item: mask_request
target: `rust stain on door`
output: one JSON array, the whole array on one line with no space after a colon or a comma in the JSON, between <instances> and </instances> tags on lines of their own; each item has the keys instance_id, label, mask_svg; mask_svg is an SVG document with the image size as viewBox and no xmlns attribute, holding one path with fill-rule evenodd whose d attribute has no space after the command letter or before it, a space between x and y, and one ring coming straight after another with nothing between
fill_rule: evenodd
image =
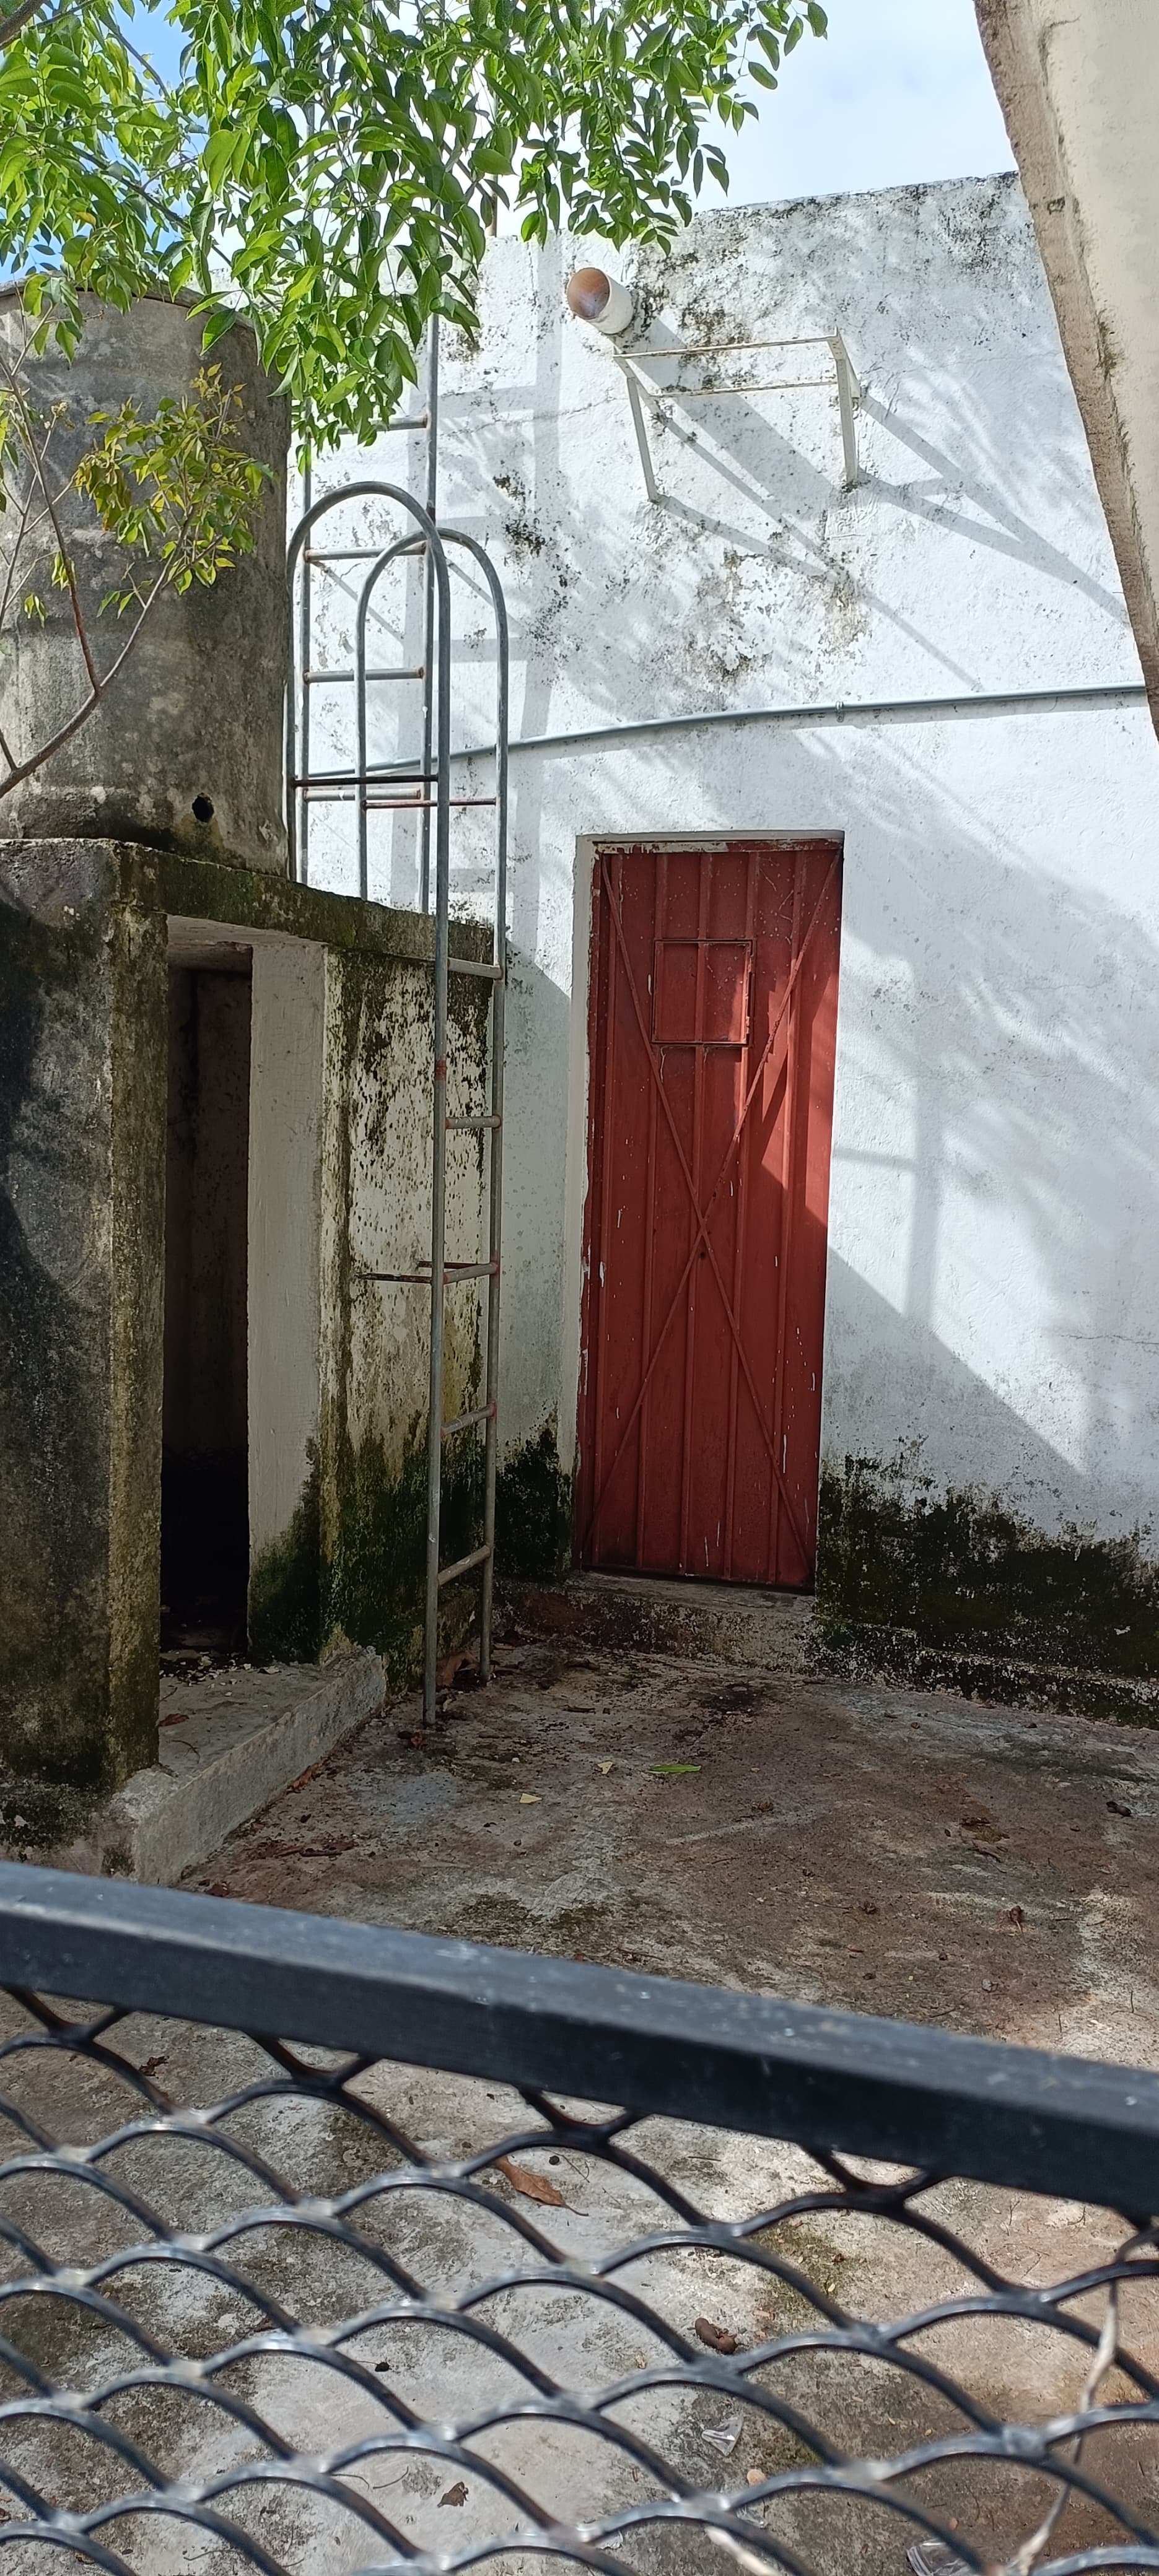
<instances>
[{"instance_id":1,"label":"rust stain on door","mask_svg":"<svg viewBox=\"0 0 1159 2576\"><path fill-rule=\"evenodd\" d=\"M815 1561L823 1330L841 896L840 845L815 839L801 843L736 842L714 851L602 848L595 861L590 1026L591 1083L577 1514L581 1562L792 1588L811 1585Z\"/></svg>"}]
</instances>

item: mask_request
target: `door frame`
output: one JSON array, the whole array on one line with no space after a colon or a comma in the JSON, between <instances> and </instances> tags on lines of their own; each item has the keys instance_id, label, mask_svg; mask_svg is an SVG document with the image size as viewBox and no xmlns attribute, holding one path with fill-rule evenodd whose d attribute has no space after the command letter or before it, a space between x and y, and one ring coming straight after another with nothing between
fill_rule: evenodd
<instances>
[{"instance_id":1,"label":"door frame","mask_svg":"<svg viewBox=\"0 0 1159 2576\"><path fill-rule=\"evenodd\" d=\"M848 837L842 827L816 822L776 828L735 824L681 832L621 829L577 835L573 889L573 926L564 1225L564 1269L558 1448L563 1472L571 1477L573 1497L571 1560L578 1564L578 1467L585 1410L584 1355L589 1309L586 1244L591 1142L591 1023L597 865L601 853L637 849L653 854L691 850L713 855L758 842L772 849L796 849L802 841L831 843L844 881ZM842 975L839 970L836 1072L839 1080ZM842 895L840 942L844 949L845 903ZM822 1364L824 1373L828 1329L823 1336Z\"/></svg>"}]
</instances>

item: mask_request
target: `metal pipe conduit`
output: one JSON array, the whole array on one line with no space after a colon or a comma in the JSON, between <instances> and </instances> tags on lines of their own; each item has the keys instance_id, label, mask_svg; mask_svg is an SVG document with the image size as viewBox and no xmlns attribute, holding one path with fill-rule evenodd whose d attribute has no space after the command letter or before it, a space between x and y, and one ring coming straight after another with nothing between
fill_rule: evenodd
<instances>
[{"instance_id":1,"label":"metal pipe conduit","mask_svg":"<svg viewBox=\"0 0 1159 2576\"><path fill-rule=\"evenodd\" d=\"M852 723L957 721L983 715L1078 712L1110 707L1146 706L1148 692L1142 682L889 699L822 702L802 705L780 704L755 708L701 711L579 727L571 730L509 739L508 753L563 750L598 742L618 742L676 731L761 725L791 728ZM494 744L478 744L454 749L450 757L460 760L493 756Z\"/></svg>"}]
</instances>

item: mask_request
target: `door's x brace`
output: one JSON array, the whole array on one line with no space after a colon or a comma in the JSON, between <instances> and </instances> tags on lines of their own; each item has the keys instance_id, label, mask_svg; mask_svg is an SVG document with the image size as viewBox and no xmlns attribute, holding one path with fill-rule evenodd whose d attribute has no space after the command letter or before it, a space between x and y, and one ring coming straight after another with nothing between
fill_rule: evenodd
<instances>
[{"instance_id":1,"label":"door's x brace","mask_svg":"<svg viewBox=\"0 0 1159 2576\"><path fill-rule=\"evenodd\" d=\"M784 1026L812 935L824 907L838 864L833 860L795 956L782 998L746 1093L743 1106L710 1197L703 1210L697 1200L694 1179L683 1148L668 1098L656 1069L653 1049L640 1003L606 855L601 855L602 879L639 1032L694 1211L696 1228L687 1261L654 1346L630 1413L592 1509L584 1539L585 1556L612 1479L637 1420L664 1341L678 1308L702 1243L711 1263L757 1421L793 1533L804 1558L808 1551L766 1422L739 1328L708 1231L711 1216L738 1149L750 1109L764 1075L776 1039Z\"/></svg>"}]
</instances>

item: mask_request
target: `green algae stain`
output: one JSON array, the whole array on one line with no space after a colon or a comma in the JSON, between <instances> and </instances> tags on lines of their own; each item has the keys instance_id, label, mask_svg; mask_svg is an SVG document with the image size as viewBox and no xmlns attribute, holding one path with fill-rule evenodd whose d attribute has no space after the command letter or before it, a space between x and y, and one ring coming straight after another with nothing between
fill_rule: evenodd
<instances>
[{"instance_id":1,"label":"green algae stain","mask_svg":"<svg viewBox=\"0 0 1159 2576\"><path fill-rule=\"evenodd\" d=\"M323 1646L320 1479L316 1448L312 1443L310 1468L288 1529L256 1557L251 1572L249 1591L249 1636L252 1654L260 1663L316 1661Z\"/></svg>"},{"instance_id":2,"label":"green algae stain","mask_svg":"<svg viewBox=\"0 0 1159 2576\"><path fill-rule=\"evenodd\" d=\"M1159 1567L1145 1556L1140 1534L1100 1540L1072 1526L1054 1535L1043 1533L996 1497L970 1491L918 1494L891 1469L852 1456L823 1474L820 1499L817 1604L823 1626L910 1632L922 1646L1146 1679L1159 1676Z\"/></svg>"},{"instance_id":3,"label":"green algae stain","mask_svg":"<svg viewBox=\"0 0 1159 2576\"><path fill-rule=\"evenodd\" d=\"M497 1479L496 1512L496 1563L498 1573L512 1580L550 1580L567 1570L571 1557L572 1486L559 1461L554 1420L544 1425L537 1437L515 1448L504 1461Z\"/></svg>"}]
</instances>

